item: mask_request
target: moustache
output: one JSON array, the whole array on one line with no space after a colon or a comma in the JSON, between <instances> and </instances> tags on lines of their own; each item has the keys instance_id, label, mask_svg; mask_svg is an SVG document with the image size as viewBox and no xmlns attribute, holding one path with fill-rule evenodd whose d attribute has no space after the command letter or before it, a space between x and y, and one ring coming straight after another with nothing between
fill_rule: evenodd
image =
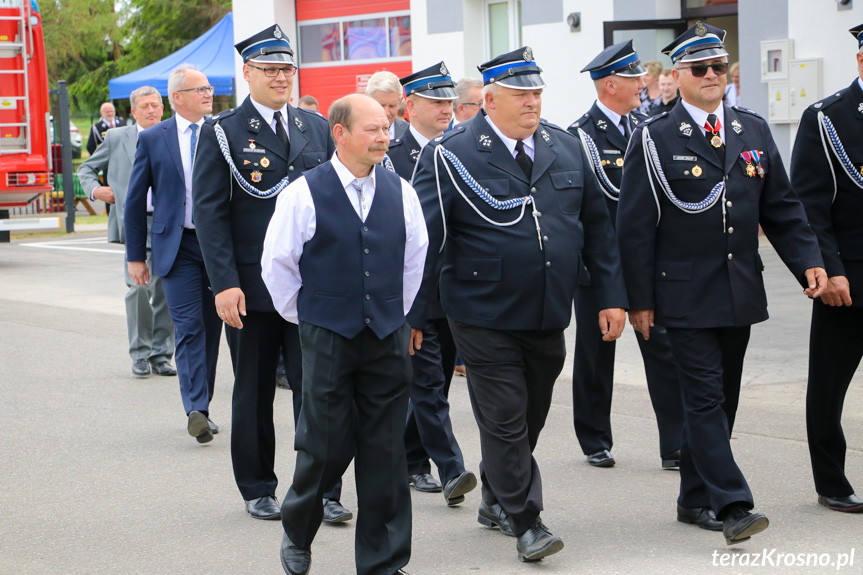
<instances>
[{"instance_id":1,"label":"moustache","mask_svg":"<svg viewBox=\"0 0 863 575\"><path fill-rule=\"evenodd\" d=\"M388 150L388 145L374 145L369 148L370 151L374 151L378 152L380 151L387 152Z\"/></svg>"}]
</instances>

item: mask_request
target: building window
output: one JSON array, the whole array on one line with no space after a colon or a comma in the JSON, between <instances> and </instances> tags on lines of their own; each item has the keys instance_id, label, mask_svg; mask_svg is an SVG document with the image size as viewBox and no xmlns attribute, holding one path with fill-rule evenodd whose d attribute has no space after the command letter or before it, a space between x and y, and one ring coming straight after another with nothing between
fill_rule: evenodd
<instances>
[{"instance_id":1,"label":"building window","mask_svg":"<svg viewBox=\"0 0 863 575\"><path fill-rule=\"evenodd\" d=\"M311 67L330 65L347 61L383 61L396 59L409 60L411 55L410 15L393 13L367 16L361 19L350 19L346 18L323 21L319 20L299 23L299 35L300 41L299 52L302 65Z\"/></svg>"},{"instance_id":2,"label":"building window","mask_svg":"<svg viewBox=\"0 0 863 575\"><path fill-rule=\"evenodd\" d=\"M492 58L519 48L521 44L521 0L486 0L486 21L488 58Z\"/></svg>"}]
</instances>

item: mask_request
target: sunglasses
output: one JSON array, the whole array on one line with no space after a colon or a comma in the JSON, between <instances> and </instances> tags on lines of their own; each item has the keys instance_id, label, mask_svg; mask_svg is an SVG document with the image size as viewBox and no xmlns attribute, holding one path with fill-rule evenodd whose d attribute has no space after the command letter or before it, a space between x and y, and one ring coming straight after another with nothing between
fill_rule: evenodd
<instances>
[{"instance_id":1,"label":"sunglasses","mask_svg":"<svg viewBox=\"0 0 863 575\"><path fill-rule=\"evenodd\" d=\"M681 67L678 69L689 69L694 77L701 78L706 75L708 68L712 69L715 75L720 76L725 75L728 71L729 65L726 61L722 63L706 64L693 65L686 67Z\"/></svg>"}]
</instances>

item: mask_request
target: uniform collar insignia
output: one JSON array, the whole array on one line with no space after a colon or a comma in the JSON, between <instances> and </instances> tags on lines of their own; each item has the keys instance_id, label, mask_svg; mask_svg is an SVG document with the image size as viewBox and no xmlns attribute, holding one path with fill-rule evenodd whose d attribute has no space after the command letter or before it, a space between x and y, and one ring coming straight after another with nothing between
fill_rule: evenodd
<instances>
[{"instance_id":1,"label":"uniform collar insignia","mask_svg":"<svg viewBox=\"0 0 863 575\"><path fill-rule=\"evenodd\" d=\"M492 146L492 142L491 137L485 134L483 134L479 136L479 143L484 147L489 148Z\"/></svg>"},{"instance_id":2,"label":"uniform collar insignia","mask_svg":"<svg viewBox=\"0 0 863 575\"><path fill-rule=\"evenodd\" d=\"M410 156L413 161L416 161L420 152L420 150L416 149L411 149L409 153Z\"/></svg>"},{"instance_id":3,"label":"uniform collar insignia","mask_svg":"<svg viewBox=\"0 0 863 575\"><path fill-rule=\"evenodd\" d=\"M602 119L598 119L596 123L597 127L602 130L607 130L607 123Z\"/></svg>"},{"instance_id":4,"label":"uniform collar insignia","mask_svg":"<svg viewBox=\"0 0 863 575\"><path fill-rule=\"evenodd\" d=\"M688 123L684 121L679 126L679 131L685 135L686 136L691 136L692 132L692 126Z\"/></svg>"},{"instance_id":5,"label":"uniform collar insignia","mask_svg":"<svg viewBox=\"0 0 863 575\"><path fill-rule=\"evenodd\" d=\"M261 120L257 117L250 117L248 124L250 130L257 133L261 127Z\"/></svg>"},{"instance_id":6,"label":"uniform collar insignia","mask_svg":"<svg viewBox=\"0 0 863 575\"><path fill-rule=\"evenodd\" d=\"M639 120L636 118L631 116L630 119L633 124L637 126L639 124Z\"/></svg>"},{"instance_id":7,"label":"uniform collar insignia","mask_svg":"<svg viewBox=\"0 0 863 575\"><path fill-rule=\"evenodd\" d=\"M859 111L862 115L863 113L863 103L859 103L858 108L858 113Z\"/></svg>"},{"instance_id":8,"label":"uniform collar insignia","mask_svg":"<svg viewBox=\"0 0 863 575\"><path fill-rule=\"evenodd\" d=\"M742 131L742 126L738 120L734 119L731 123L732 129L733 129L735 133L739 135Z\"/></svg>"},{"instance_id":9,"label":"uniform collar insignia","mask_svg":"<svg viewBox=\"0 0 863 575\"><path fill-rule=\"evenodd\" d=\"M552 143L550 136L544 128L543 128L541 129L540 130L540 135L545 142L546 144L551 145Z\"/></svg>"},{"instance_id":10,"label":"uniform collar insignia","mask_svg":"<svg viewBox=\"0 0 863 575\"><path fill-rule=\"evenodd\" d=\"M298 129L302 131L303 129L303 124L299 117L295 116L294 116L293 120L295 125Z\"/></svg>"}]
</instances>

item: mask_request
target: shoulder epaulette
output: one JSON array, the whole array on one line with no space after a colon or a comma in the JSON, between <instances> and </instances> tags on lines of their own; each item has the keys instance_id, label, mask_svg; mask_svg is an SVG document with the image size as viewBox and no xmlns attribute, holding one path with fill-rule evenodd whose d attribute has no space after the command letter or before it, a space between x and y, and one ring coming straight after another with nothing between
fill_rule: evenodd
<instances>
[{"instance_id":1,"label":"shoulder epaulette","mask_svg":"<svg viewBox=\"0 0 863 575\"><path fill-rule=\"evenodd\" d=\"M237 109L236 108L232 108L227 110L223 111L216 115L211 118L214 122L220 121L235 114Z\"/></svg>"},{"instance_id":2,"label":"shoulder epaulette","mask_svg":"<svg viewBox=\"0 0 863 575\"><path fill-rule=\"evenodd\" d=\"M392 148L397 146L401 146L403 142L402 138L399 138L401 137L390 140L389 144L389 148Z\"/></svg>"},{"instance_id":3,"label":"shoulder epaulette","mask_svg":"<svg viewBox=\"0 0 863 575\"><path fill-rule=\"evenodd\" d=\"M584 123L585 119L589 117L589 113L585 113L584 115L570 125L569 128L577 128Z\"/></svg>"},{"instance_id":4,"label":"shoulder epaulette","mask_svg":"<svg viewBox=\"0 0 863 575\"><path fill-rule=\"evenodd\" d=\"M566 135L571 137L573 135L563 128L544 119L540 118L540 125L544 127L556 130L566 134Z\"/></svg>"},{"instance_id":5,"label":"shoulder epaulette","mask_svg":"<svg viewBox=\"0 0 863 575\"><path fill-rule=\"evenodd\" d=\"M303 108L294 107L297 114L303 114L316 119L312 121L320 121L329 122L323 115L316 111Z\"/></svg>"},{"instance_id":6,"label":"shoulder epaulette","mask_svg":"<svg viewBox=\"0 0 863 575\"><path fill-rule=\"evenodd\" d=\"M808 107L814 111L818 111L826 108L842 99L843 94L841 91L830 95Z\"/></svg>"},{"instance_id":7,"label":"shoulder epaulette","mask_svg":"<svg viewBox=\"0 0 863 575\"><path fill-rule=\"evenodd\" d=\"M669 113L666 111L660 114L655 116L651 116L644 120L639 123L639 127L642 126L648 125L656 121L669 116Z\"/></svg>"},{"instance_id":8,"label":"shoulder epaulette","mask_svg":"<svg viewBox=\"0 0 863 575\"><path fill-rule=\"evenodd\" d=\"M455 136L462 134L468 133L467 130L462 129L462 130L453 129L432 139L430 142L432 144L439 144Z\"/></svg>"},{"instance_id":9,"label":"shoulder epaulette","mask_svg":"<svg viewBox=\"0 0 863 575\"><path fill-rule=\"evenodd\" d=\"M742 107L738 105L735 105L731 107L736 111L745 113L756 117L763 120L762 116L756 112L747 108Z\"/></svg>"}]
</instances>

